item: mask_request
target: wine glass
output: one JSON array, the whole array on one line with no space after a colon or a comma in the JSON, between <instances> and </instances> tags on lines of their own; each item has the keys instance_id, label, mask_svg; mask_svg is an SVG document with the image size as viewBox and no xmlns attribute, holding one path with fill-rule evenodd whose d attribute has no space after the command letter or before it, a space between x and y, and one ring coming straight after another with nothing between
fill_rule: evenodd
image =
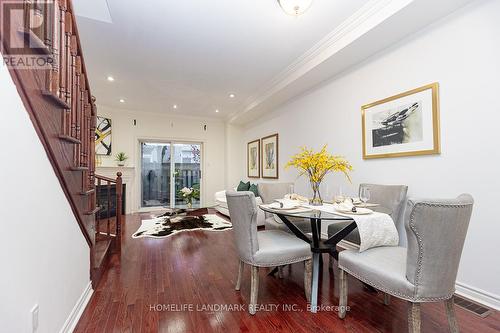
<instances>
[{"instance_id":1,"label":"wine glass","mask_svg":"<svg viewBox=\"0 0 500 333\"><path fill-rule=\"evenodd\" d=\"M331 192L330 193L330 188L329 184L325 184L324 197L325 201L327 201L327 202L332 199Z\"/></svg>"},{"instance_id":2,"label":"wine glass","mask_svg":"<svg viewBox=\"0 0 500 333\"><path fill-rule=\"evenodd\" d=\"M345 199L345 198L343 194L342 188L343 187L339 186L339 191L338 195L336 195L334 199L335 203L339 204L343 202Z\"/></svg>"},{"instance_id":3,"label":"wine glass","mask_svg":"<svg viewBox=\"0 0 500 333\"><path fill-rule=\"evenodd\" d=\"M363 203L364 207L366 207L366 205L370 198L370 190L368 188L364 187L362 187L360 193L360 199Z\"/></svg>"}]
</instances>

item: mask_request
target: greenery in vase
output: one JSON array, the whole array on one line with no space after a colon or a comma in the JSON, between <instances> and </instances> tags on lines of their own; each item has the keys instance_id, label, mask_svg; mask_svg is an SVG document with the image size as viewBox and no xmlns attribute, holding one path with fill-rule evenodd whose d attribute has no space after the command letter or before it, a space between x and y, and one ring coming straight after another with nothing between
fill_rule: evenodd
<instances>
[{"instance_id":1,"label":"greenery in vase","mask_svg":"<svg viewBox=\"0 0 500 333\"><path fill-rule=\"evenodd\" d=\"M124 152L120 152L115 155L115 159L119 164L123 164L128 158L128 157Z\"/></svg>"},{"instance_id":2,"label":"greenery in vase","mask_svg":"<svg viewBox=\"0 0 500 333\"><path fill-rule=\"evenodd\" d=\"M313 150L306 147L301 147L301 151L292 157L290 161L285 166L285 168L294 167L299 170L300 174L299 176L307 175L311 184L314 193L313 204L321 204L322 202L319 192L319 187L325 176L331 172L342 172L350 182L351 180L349 174L353 169L350 163L344 158L338 155L333 155L327 152L327 145L324 145L322 149L318 152L314 152Z\"/></svg>"},{"instance_id":3,"label":"greenery in vase","mask_svg":"<svg viewBox=\"0 0 500 333\"><path fill-rule=\"evenodd\" d=\"M200 192L199 185L198 186L194 185L194 186L190 188L186 187L182 188L179 192L179 193L184 199L188 205L189 206L193 205L192 204L194 198L195 199L199 200L200 196Z\"/></svg>"}]
</instances>

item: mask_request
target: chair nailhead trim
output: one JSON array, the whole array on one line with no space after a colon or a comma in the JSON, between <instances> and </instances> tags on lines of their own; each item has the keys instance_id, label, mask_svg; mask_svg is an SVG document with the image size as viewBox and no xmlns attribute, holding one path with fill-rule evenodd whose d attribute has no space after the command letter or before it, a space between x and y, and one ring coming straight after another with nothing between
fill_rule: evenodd
<instances>
[{"instance_id":1,"label":"chair nailhead trim","mask_svg":"<svg viewBox=\"0 0 500 333\"><path fill-rule=\"evenodd\" d=\"M453 296L454 292L442 297L428 297L430 298L422 297L416 297L407 295L384 287L368 279L362 277L352 272L344 267L339 265L339 268L343 270L357 279L368 284L381 291L403 299L414 302L435 302L449 299Z\"/></svg>"},{"instance_id":2,"label":"chair nailhead trim","mask_svg":"<svg viewBox=\"0 0 500 333\"><path fill-rule=\"evenodd\" d=\"M410 216L409 226L415 235L416 236L419 249L417 264L417 271L415 277L415 294L418 294L418 290L420 285L419 283L421 275L423 257L424 253L424 247L423 241L421 236L416 229L415 220L415 215L417 208L422 207L430 207L451 208L455 209L456 208L465 208L472 205L470 204L441 204L425 202L420 202L415 204ZM438 298L441 300L442 298ZM453 293L450 294L453 295Z\"/></svg>"},{"instance_id":3,"label":"chair nailhead trim","mask_svg":"<svg viewBox=\"0 0 500 333\"><path fill-rule=\"evenodd\" d=\"M307 256L305 257L301 257L292 259L285 261L278 262L266 265L259 265L255 263L241 259L241 258L239 259L246 263L253 266L264 267L272 267L285 265L297 263L312 259L312 257L311 256Z\"/></svg>"}]
</instances>

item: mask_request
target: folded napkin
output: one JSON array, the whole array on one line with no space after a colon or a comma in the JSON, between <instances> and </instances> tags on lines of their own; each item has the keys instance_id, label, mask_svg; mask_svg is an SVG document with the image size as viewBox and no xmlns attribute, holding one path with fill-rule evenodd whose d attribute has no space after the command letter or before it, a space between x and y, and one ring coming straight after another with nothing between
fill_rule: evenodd
<instances>
[{"instance_id":1,"label":"folded napkin","mask_svg":"<svg viewBox=\"0 0 500 333\"><path fill-rule=\"evenodd\" d=\"M266 206L271 209L282 210L288 210L297 208L300 206L300 202L295 201L291 200L281 199L274 202L264 206ZM283 205L282 207L280 204L281 202Z\"/></svg>"},{"instance_id":2,"label":"folded napkin","mask_svg":"<svg viewBox=\"0 0 500 333\"><path fill-rule=\"evenodd\" d=\"M286 199L299 201L304 202L309 202L308 198L305 197L295 193L291 193L293 194L286 194L284 198Z\"/></svg>"},{"instance_id":3,"label":"folded napkin","mask_svg":"<svg viewBox=\"0 0 500 333\"><path fill-rule=\"evenodd\" d=\"M352 210L354 206L351 200L345 200L344 202L337 204L334 205L336 209L339 209L345 211L352 211Z\"/></svg>"},{"instance_id":4,"label":"folded napkin","mask_svg":"<svg viewBox=\"0 0 500 333\"><path fill-rule=\"evenodd\" d=\"M351 202L356 205L360 204L362 203L361 199L357 197L353 197L352 199L351 197Z\"/></svg>"}]
</instances>

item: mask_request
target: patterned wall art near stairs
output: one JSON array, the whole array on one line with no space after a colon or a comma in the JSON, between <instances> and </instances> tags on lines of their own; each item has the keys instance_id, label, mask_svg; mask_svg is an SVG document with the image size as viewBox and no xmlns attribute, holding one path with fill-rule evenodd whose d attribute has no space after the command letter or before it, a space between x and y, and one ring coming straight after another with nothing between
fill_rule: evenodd
<instances>
[{"instance_id":1,"label":"patterned wall art near stairs","mask_svg":"<svg viewBox=\"0 0 500 333\"><path fill-rule=\"evenodd\" d=\"M103 155L110 156L112 152L112 124L111 119L103 117L97 116L97 121L95 141L96 151L96 155Z\"/></svg>"},{"instance_id":2,"label":"patterned wall art near stairs","mask_svg":"<svg viewBox=\"0 0 500 333\"><path fill-rule=\"evenodd\" d=\"M109 258L112 253L119 252L122 215L98 214L102 206L111 207L111 203L104 205L96 199L95 184L106 185L110 193L112 187L116 187L116 207L121 211L122 180L120 173L116 179L95 175L95 137L97 112L94 98L91 92L72 4L70 0L47 1L33 0L0 0L4 27L10 27L10 33L1 36L2 57L41 57L52 60L44 66L25 67L9 65L9 71L43 145L73 212L91 251L90 276L94 287L96 286ZM21 56L19 45L24 45ZM111 200L111 195L104 199Z\"/></svg>"}]
</instances>

